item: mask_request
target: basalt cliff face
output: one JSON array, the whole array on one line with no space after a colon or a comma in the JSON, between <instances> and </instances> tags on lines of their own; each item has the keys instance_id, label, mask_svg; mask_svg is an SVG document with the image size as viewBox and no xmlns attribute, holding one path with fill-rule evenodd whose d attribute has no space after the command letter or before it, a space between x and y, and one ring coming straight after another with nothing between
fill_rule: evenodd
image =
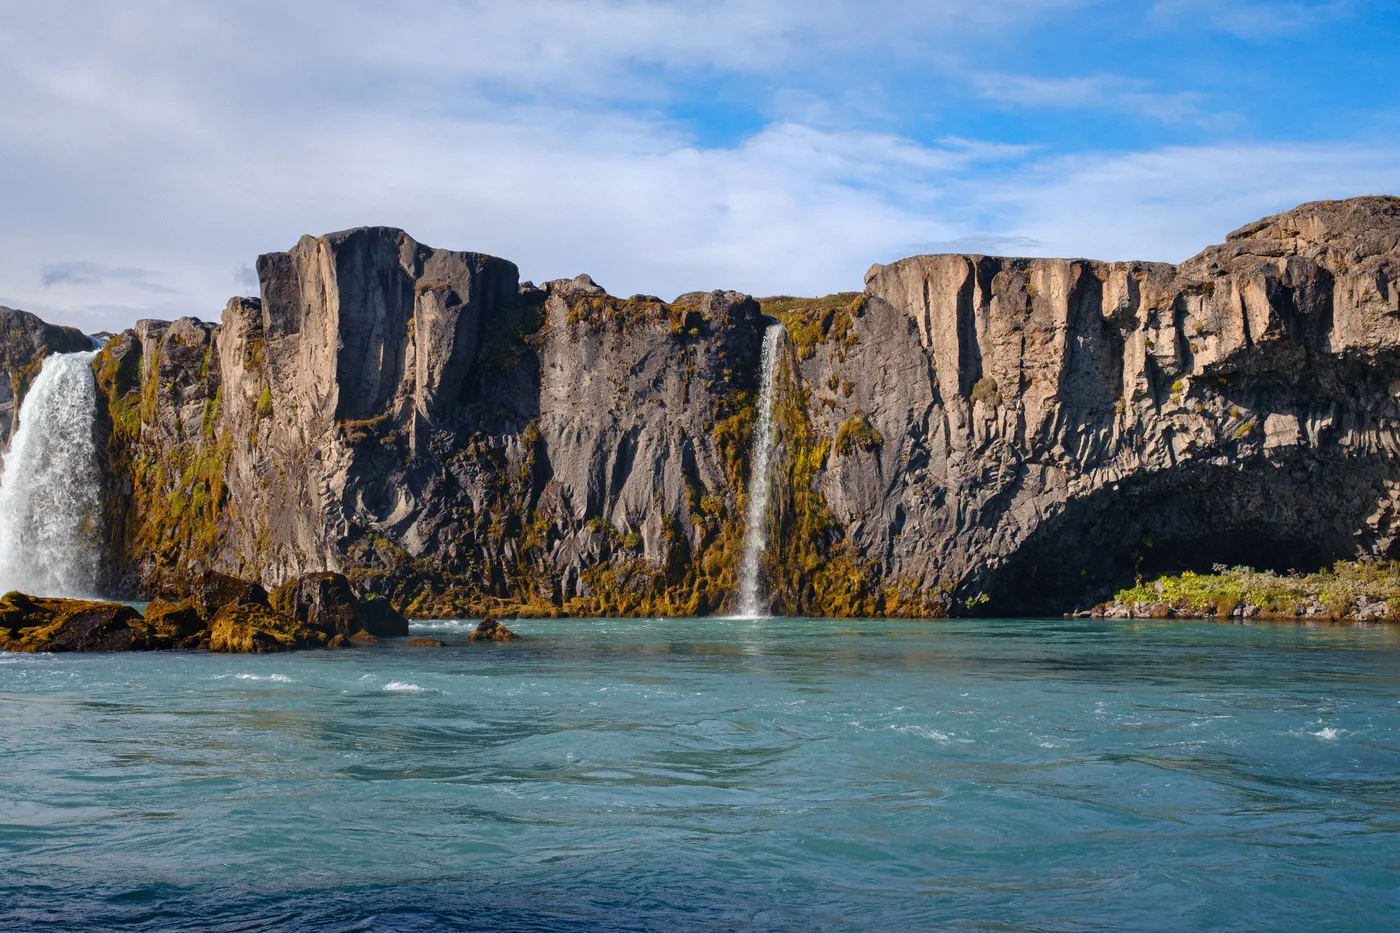
<instances>
[{"instance_id":1,"label":"basalt cliff face","mask_svg":"<svg viewBox=\"0 0 1400 933\"><path fill-rule=\"evenodd\" d=\"M1395 555L1400 503L1400 198L1311 203L1245 227L1181 265L926 255L871 269L863 292L818 299L755 299L731 292L616 299L583 276L534 288L500 258L427 248L397 229L363 228L313 239L259 259L260 297L231 300L220 323L144 321L109 342L93 363L105 405L99 419L107 460L108 588L116 594L175 592L209 568L277 584L309 571L336 570L414 614L487 611L689 614L733 609L763 329L775 317L787 326L776 378L774 484L763 573L775 612L906 615L1068 610L1148 571L1229 563L1304 570L1338 558ZM13 375L43 355L35 349L1 361Z\"/></svg>"}]
</instances>

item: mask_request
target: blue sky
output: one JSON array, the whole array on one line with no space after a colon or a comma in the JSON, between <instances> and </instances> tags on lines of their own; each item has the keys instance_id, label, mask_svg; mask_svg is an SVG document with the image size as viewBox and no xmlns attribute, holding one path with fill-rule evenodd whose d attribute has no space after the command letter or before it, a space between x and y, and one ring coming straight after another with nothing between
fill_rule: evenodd
<instances>
[{"instance_id":1,"label":"blue sky","mask_svg":"<svg viewBox=\"0 0 1400 933\"><path fill-rule=\"evenodd\" d=\"M649 2L645 0L498 0L494 2L89 2L53 0L0 9L0 239L0 302L94 331L185 313L216 320L227 297L257 291L249 272L258 253L290 247L300 235L374 223L401 226L429 245L501 254L536 281L588 272L615 293L674 294L703 287L804 295L859 288L866 267L923 251L969 251L1179 261L1251 219L1309 200L1400 190L1400 2L1086 2L1047 0Z\"/></svg>"}]
</instances>

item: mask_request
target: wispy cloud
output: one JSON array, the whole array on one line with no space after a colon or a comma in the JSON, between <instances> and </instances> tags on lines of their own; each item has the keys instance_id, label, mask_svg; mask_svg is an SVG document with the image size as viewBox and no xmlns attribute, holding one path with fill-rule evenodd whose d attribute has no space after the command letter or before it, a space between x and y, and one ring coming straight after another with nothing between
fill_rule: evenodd
<instances>
[{"instance_id":1,"label":"wispy cloud","mask_svg":"<svg viewBox=\"0 0 1400 933\"><path fill-rule=\"evenodd\" d=\"M156 280L156 273L144 269L112 266L95 262L75 260L46 264L42 267L40 279L44 289L59 286L103 286L118 283L149 292L171 294L175 291Z\"/></svg>"},{"instance_id":2,"label":"wispy cloud","mask_svg":"<svg viewBox=\"0 0 1400 933\"><path fill-rule=\"evenodd\" d=\"M1155 91L1145 82L1116 75L1102 74L1087 76L1049 77L993 72L976 72L969 76L969 82L976 93L986 99L1023 107L1065 109L1095 108L1136 115L1171 123L1184 122L1219 122L1219 115L1206 116L1201 109L1201 95L1188 92L1163 93Z\"/></svg>"},{"instance_id":3,"label":"wispy cloud","mask_svg":"<svg viewBox=\"0 0 1400 933\"><path fill-rule=\"evenodd\" d=\"M1262 2L1258 0L1159 0L1152 6L1150 16L1158 25L1198 28L1202 25L1247 40L1265 40L1287 35L1297 35L1343 19L1353 12L1354 4L1345 0L1329 0L1325 2Z\"/></svg>"},{"instance_id":4,"label":"wispy cloud","mask_svg":"<svg viewBox=\"0 0 1400 933\"><path fill-rule=\"evenodd\" d=\"M424 0L412 10L361 0L252 0L226 5L54 0L46 4L8 4L0 14L0 188L8 223L0 232L0 287L24 307L87 327L121 327L137 316L217 315L230 290L253 292L252 257L291 246L298 236L369 223L397 224L431 245L492 252L514 260L535 281L587 271L616 291L670 295L700 287L798 294L857 287L868 264L918 252L954 250L1179 259L1248 219L1309 198L1400 188L1394 145L1338 130L1334 112L1312 113L1307 146L1294 108L1273 137L1259 128L1261 82L1243 98L1199 56L1198 26L1234 51L1256 46L1228 38L1327 28L1356 9L1335 4L1164 1L1149 7L1074 0L514 0ZM1356 127L1374 126L1376 109L1357 104Z\"/></svg>"}]
</instances>

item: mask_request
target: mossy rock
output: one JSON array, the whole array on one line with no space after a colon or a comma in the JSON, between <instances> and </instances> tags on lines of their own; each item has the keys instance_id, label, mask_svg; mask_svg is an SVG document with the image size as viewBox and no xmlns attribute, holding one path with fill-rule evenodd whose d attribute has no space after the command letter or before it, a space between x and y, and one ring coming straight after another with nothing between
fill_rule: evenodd
<instances>
[{"instance_id":1,"label":"mossy rock","mask_svg":"<svg viewBox=\"0 0 1400 933\"><path fill-rule=\"evenodd\" d=\"M447 647L447 643L439 639L428 637L415 637L408 640L405 644L410 647Z\"/></svg>"},{"instance_id":2,"label":"mossy rock","mask_svg":"<svg viewBox=\"0 0 1400 933\"><path fill-rule=\"evenodd\" d=\"M139 612L129 605L111 602L55 598L34 598L15 591L0 598L0 649L25 652L81 652L154 650L174 647L174 639L164 637L147 625Z\"/></svg>"},{"instance_id":3,"label":"mossy rock","mask_svg":"<svg viewBox=\"0 0 1400 933\"><path fill-rule=\"evenodd\" d=\"M210 624L210 650L218 652L239 653L267 653L325 646L328 640L324 633L313 630L290 616L265 605L253 603L229 603L217 611Z\"/></svg>"},{"instance_id":4,"label":"mossy rock","mask_svg":"<svg viewBox=\"0 0 1400 933\"><path fill-rule=\"evenodd\" d=\"M211 621L222 608L229 605L246 604L270 607L268 593L259 583L216 572L208 572L192 587L189 595L203 617Z\"/></svg>"},{"instance_id":5,"label":"mossy rock","mask_svg":"<svg viewBox=\"0 0 1400 933\"><path fill-rule=\"evenodd\" d=\"M477 642L482 641L500 642L521 641L522 637L510 631L507 627L491 616L487 616L469 636L469 641Z\"/></svg>"},{"instance_id":6,"label":"mossy rock","mask_svg":"<svg viewBox=\"0 0 1400 933\"><path fill-rule=\"evenodd\" d=\"M207 628L207 624L193 599L187 599L177 604L158 598L149 603L144 614L145 623L158 633L180 641L196 635Z\"/></svg>"},{"instance_id":7,"label":"mossy rock","mask_svg":"<svg viewBox=\"0 0 1400 933\"><path fill-rule=\"evenodd\" d=\"M353 586L343 574L332 572L316 572L299 577L276 588L269 599L272 607L291 616L311 628L323 632L329 636L342 635L349 637L361 630L375 637L399 637L408 635L408 623L388 599L377 594L361 598L356 595Z\"/></svg>"},{"instance_id":8,"label":"mossy rock","mask_svg":"<svg viewBox=\"0 0 1400 933\"><path fill-rule=\"evenodd\" d=\"M338 635L351 635L365 627L362 623L359 602L347 578L341 574L332 572L317 572L304 575L279 586L271 593L270 603L273 608L290 616L306 626L331 636Z\"/></svg>"},{"instance_id":9,"label":"mossy rock","mask_svg":"<svg viewBox=\"0 0 1400 933\"><path fill-rule=\"evenodd\" d=\"M407 620L394 606L390 600L377 594L369 594L360 600L361 621L365 630L378 637L402 637L410 634Z\"/></svg>"}]
</instances>

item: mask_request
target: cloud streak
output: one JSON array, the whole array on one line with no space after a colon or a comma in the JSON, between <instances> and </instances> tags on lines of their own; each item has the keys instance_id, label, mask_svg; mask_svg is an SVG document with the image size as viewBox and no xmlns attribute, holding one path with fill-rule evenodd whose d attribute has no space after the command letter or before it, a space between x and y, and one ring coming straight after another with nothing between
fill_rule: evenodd
<instances>
[{"instance_id":1,"label":"cloud streak","mask_svg":"<svg viewBox=\"0 0 1400 933\"><path fill-rule=\"evenodd\" d=\"M937 249L1178 260L1251 218L1312 198L1400 188L1398 147L1384 138L1228 138L1238 118L1211 95L1094 47L1092 56L1067 45L1112 11L1080 0L808 2L792 0L534 0L419 4L412 15L369 2L219 5L58 1L45 6L11 5L0 16L0 195L9 222L0 232L0 288L13 304L90 329L123 327L137 316L217 315L230 291L251 292L254 255L291 246L299 235L376 222L403 227L428 244L505 255L536 281L588 271L615 291L671 295L697 288L732 287L759 293L810 293L858 287L868 264ZM1132 22L1157 41L1184 18L1208 15L1179 3L1161 3ZM1053 60L1032 54L1045 35L1056 39ZM1064 61L1095 61L1086 74L1064 74Z\"/></svg>"}]
</instances>

